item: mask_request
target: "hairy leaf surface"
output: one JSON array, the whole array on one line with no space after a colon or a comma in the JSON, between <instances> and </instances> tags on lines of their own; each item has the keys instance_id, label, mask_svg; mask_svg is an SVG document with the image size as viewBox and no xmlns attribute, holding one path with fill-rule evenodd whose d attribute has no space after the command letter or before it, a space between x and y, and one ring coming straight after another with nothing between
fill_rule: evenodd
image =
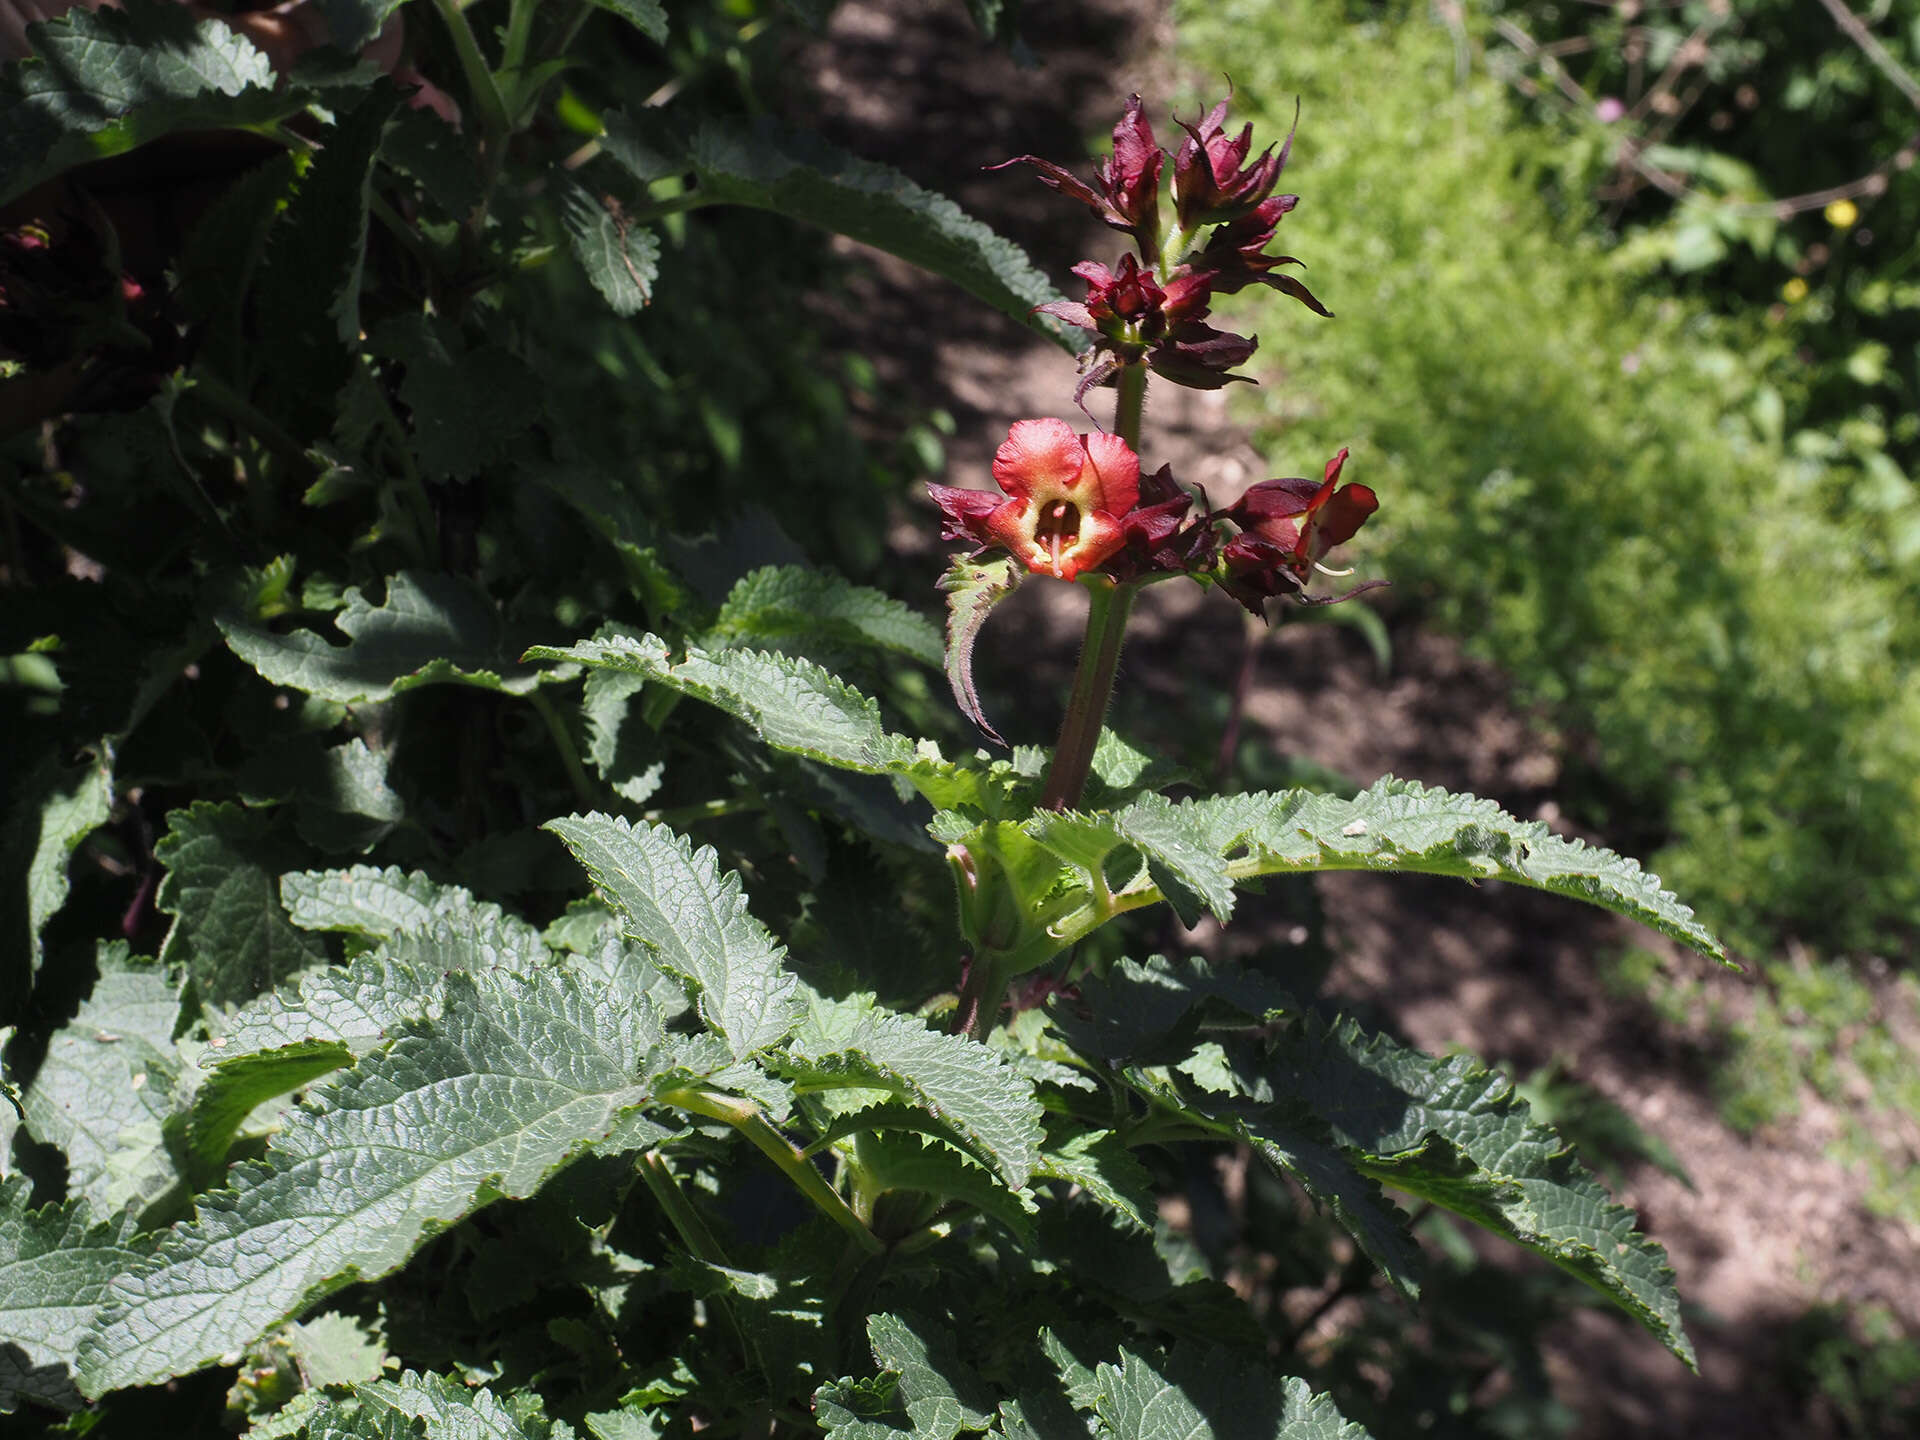
<instances>
[{"instance_id":1,"label":"hairy leaf surface","mask_svg":"<svg viewBox=\"0 0 1920 1440\"><path fill-rule=\"evenodd\" d=\"M297 91L276 91L276 78L265 55L233 29L161 0L128 0L123 6L95 11L79 8L37 27L32 38L37 57L6 68L0 82L0 200L9 200L67 168L124 152L177 130L251 126L277 119L300 109L307 99Z\"/></svg>"},{"instance_id":2,"label":"hairy leaf surface","mask_svg":"<svg viewBox=\"0 0 1920 1440\"><path fill-rule=\"evenodd\" d=\"M238 805L201 802L170 814L168 832L155 847L155 856L168 870L157 892L157 907L177 917L162 951L162 960L186 964L204 1001L218 1005L241 1002L328 958L322 943L292 924L278 897L279 870L297 862L303 852L280 834L272 813L245 809Z\"/></svg>"},{"instance_id":3,"label":"hairy leaf surface","mask_svg":"<svg viewBox=\"0 0 1920 1440\"><path fill-rule=\"evenodd\" d=\"M901 654L931 666L941 663L941 644L937 629L909 606L869 587L854 585L830 571L789 565L762 567L735 582L707 635L708 646L764 645L777 650L798 648L803 654L821 646L854 650L876 649Z\"/></svg>"},{"instance_id":4,"label":"hairy leaf surface","mask_svg":"<svg viewBox=\"0 0 1920 1440\"><path fill-rule=\"evenodd\" d=\"M22 1398L63 1409L77 1409L83 1400L71 1379L79 1343L90 1327L115 1275L131 1269L153 1246L153 1236L136 1236L134 1213L123 1210L101 1224L93 1224L91 1207L79 1198L33 1211L27 1207L29 1183L18 1176L0 1180L0 1414L11 1413Z\"/></svg>"},{"instance_id":5,"label":"hairy leaf surface","mask_svg":"<svg viewBox=\"0 0 1920 1440\"><path fill-rule=\"evenodd\" d=\"M986 719L973 676L973 648L993 608L1016 589L1024 574L1009 557L980 561L964 554L955 556L938 584L948 597L948 616L945 652L945 667L951 690L960 709L991 741L1004 746L1006 742Z\"/></svg>"},{"instance_id":6,"label":"hairy leaf surface","mask_svg":"<svg viewBox=\"0 0 1920 1440\"><path fill-rule=\"evenodd\" d=\"M1023 1188L1034 1166L1041 1141L1040 1108L1031 1084L989 1048L962 1037L933 1031L916 1018L875 1009L864 997L843 1001L815 1001L787 1051L767 1062L803 1089L841 1086L886 1091L927 1111L949 1128L958 1143L990 1166L1015 1190Z\"/></svg>"},{"instance_id":7,"label":"hairy leaf surface","mask_svg":"<svg viewBox=\"0 0 1920 1440\"><path fill-rule=\"evenodd\" d=\"M125 1385L151 1383L208 1365L345 1284L396 1270L430 1235L497 1198L529 1196L561 1167L601 1142L652 1098L641 1061L657 1033L637 1033L628 1014L566 971L546 970L531 977L450 975L439 1019L405 1023L397 1043L316 1090L308 1108L293 1112L263 1161L236 1167L231 1188L202 1197L197 1221L168 1232L153 1260L115 1282L113 1303L82 1351L83 1388L95 1396Z\"/></svg>"},{"instance_id":8,"label":"hairy leaf surface","mask_svg":"<svg viewBox=\"0 0 1920 1440\"><path fill-rule=\"evenodd\" d=\"M722 873L712 848L693 849L691 842L663 826L630 826L626 820L591 814L553 821L548 824L588 870L598 888L623 914L626 934L653 947L661 966L684 981L708 1026L726 1038L736 1056L747 1056L784 1039L801 1013L797 979L785 969L785 952L748 911L737 873Z\"/></svg>"},{"instance_id":9,"label":"hairy leaf surface","mask_svg":"<svg viewBox=\"0 0 1920 1440\"><path fill-rule=\"evenodd\" d=\"M350 642L337 646L315 631L276 633L229 615L218 622L231 650L269 681L343 704L385 699L423 685L453 683L523 695L541 682L542 672L511 661L504 652L500 619L490 600L470 581L450 575L403 571L389 577L385 602L376 608L358 589L350 589L335 622Z\"/></svg>"},{"instance_id":10,"label":"hairy leaf surface","mask_svg":"<svg viewBox=\"0 0 1920 1440\"><path fill-rule=\"evenodd\" d=\"M100 947L99 974L92 993L73 1020L52 1037L45 1058L21 1097L28 1127L37 1139L60 1148L67 1156L69 1193L88 1199L97 1214L109 1214L134 1201L143 1206L162 1196L180 1177L162 1131L181 1083L181 1063L172 1038L180 1010L180 982L160 966L130 961L124 942Z\"/></svg>"},{"instance_id":11,"label":"hairy leaf surface","mask_svg":"<svg viewBox=\"0 0 1920 1440\"><path fill-rule=\"evenodd\" d=\"M1258 1097L1289 1096L1326 1121L1357 1167L1384 1184L1434 1201L1533 1250L1605 1294L1691 1366L1693 1351L1682 1329L1674 1278L1663 1248L1634 1231L1634 1213L1612 1201L1554 1132L1536 1123L1507 1078L1462 1055L1440 1060L1364 1032L1349 1019L1329 1029L1308 1016L1271 1041L1251 1085Z\"/></svg>"}]
</instances>

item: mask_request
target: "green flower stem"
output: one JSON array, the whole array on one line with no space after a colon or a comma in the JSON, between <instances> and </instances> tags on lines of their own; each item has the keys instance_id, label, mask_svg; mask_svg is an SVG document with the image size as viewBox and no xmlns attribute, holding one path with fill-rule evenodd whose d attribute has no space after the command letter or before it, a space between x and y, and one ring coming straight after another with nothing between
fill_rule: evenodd
<instances>
[{"instance_id":1,"label":"green flower stem","mask_svg":"<svg viewBox=\"0 0 1920 1440\"><path fill-rule=\"evenodd\" d=\"M539 7L539 0L512 0L507 28L503 40L501 69L504 73L513 74L524 68L534 17Z\"/></svg>"},{"instance_id":2,"label":"green flower stem","mask_svg":"<svg viewBox=\"0 0 1920 1440\"><path fill-rule=\"evenodd\" d=\"M1041 803L1046 809L1068 810L1079 803L1110 699L1123 643L1127 618L1138 584L1120 585L1094 575L1083 582L1090 594L1087 628L1075 677ZM1143 362L1123 368L1116 378L1117 392L1114 433L1137 453L1144 405L1147 371Z\"/></svg>"},{"instance_id":3,"label":"green flower stem","mask_svg":"<svg viewBox=\"0 0 1920 1440\"><path fill-rule=\"evenodd\" d=\"M577 798L589 809L593 808L597 799L596 791L585 772L576 746L563 718L553 704L536 688L527 692L526 699L539 715L550 733Z\"/></svg>"},{"instance_id":4,"label":"green flower stem","mask_svg":"<svg viewBox=\"0 0 1920 1440\"><path fill-rule=\"evenodd\" d=\"M706 1090L688 1088L661 1094L661 1102L729 1124L758 1147L826 1216L840 1226L870 1254L881 1254L885 1247L797 1147L769 1123L758 1107L747 1101Z\"/></svg>"},{"instance_id":5,"label":"green flower stem","mask_svg":"<svg viewBox=\"0 0 1920 1440\"><path fill-rule=\"evenodd\" d=\"M984 1042L993 1027L1010 978L997 962L998 957L990 952L974 955L958 998L952 1033Z\"/></svg>"},{"instance_id":6,"label":"green flower stem","mask_svg":"<svg viewBox=\"0 0 1920 1440\"><path fill-rule=\"evenodd\" d=\"M700 1215L686 1199L664 1156L658 1151L646 1151L640 1157L637 1169L664 1215L691 1255L708 1264L729 1268L725 1253ZM717 1307L742 1355L752 1354L744 1331L724 1296L718 1297Z\"/></svg>"},{"instance_id":7,"label":"green flower stem","mask_svg":"<svg viewBox=\"0 0 1920 1440\"><path fill-rule=\"evenodd\" d=\"M1118 585L1097 575L1084 582L1090 596L1086 633L1068 705L1041 802L1043 808L1067 811L1079 803L1109 702L1121 652L1127 619L1136 586Z\"/></svg>"},{"instance_id":8,"label":"green flower stem","mask_svg":"<svg viewBox=\"0 0 1920 1440\"><path fill-rule=\"evenodd\" d=\"M435 7L447 28L472 100L478 112L487 141L489 171L497 174L499 156L512 127L502 95L458 0L434 0Z\"/></svg>"}]
</instances>

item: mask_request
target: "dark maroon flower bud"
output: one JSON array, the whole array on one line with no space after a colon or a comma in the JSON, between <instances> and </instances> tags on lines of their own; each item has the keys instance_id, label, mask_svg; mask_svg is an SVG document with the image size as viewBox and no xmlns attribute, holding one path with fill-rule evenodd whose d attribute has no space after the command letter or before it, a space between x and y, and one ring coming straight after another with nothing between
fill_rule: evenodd
<instances>
[{"instance_id":1,"label":"dark maroon flower bud","mask_svg":"<svg viewBox=\"0 0 1920 1440\"><path fill-rule=\"evenodd\" d=\"M994 170L1021 163L1032 165L1050 188L1088 206L1105 224L1133 236L1142 258L1152 265L1159 257L1159 181L1166 155L1155 141L1139 95L1130 96L1123 118L1114 128L1112 156L1100 163L1097 190L1061 167L1033 155L1023 155L987 169Z\"/></svg>"},{"instance_id":2,"label":"dark maroon flower bud","mask_svg":"<svg viewBox=\"0 0 1920 1440\"><path fill-rule=\"evenodd\" d=\"M1280 219L1298 203L1297 195L1272 196L1242 218L1218 227L1191 265L1196 274L1204 277L1215 293L1233 294L1253 283L1264 284L1288 294L1324 317L1331 315L1302 283L1292 276L1273 273L1280 266L1303 263L1289 255L1267 255L1264 248L1271 242Z\"/></svg>"},{"instance_id":3,"label":"dark maroon flower bud","mask_svg":"<svg viewBox=\"0 0 1920 1440\"><path fill-rule=\"evenodd\" d=\"M1156 472L1141 479L1138 505L1122 519L1123 548L1100 567L1102 573L1124 583L1155 574L1168 575L1187 574L1206 569L1212 562L1216 536L1211 524L1193 520L1193 498L1174 481L1170 465L1164 465Z\"/></svg>"},{"instance_id":4,"label":"dark maroon flower bud","mask_svg":"<svg viewBox=\"0 0 1920 1440\"><path fill-rule=\"evenodd\" d=\"M1277 153L1270 146L1257 160L1247 163L1252 141L1252 125L1245 126L1237 137L1228 137L1223 128L1229 101L1223 99L1198 125L1179 122L1188 134L1175 159L1173 183L1177 216L1181 227L1189 232L1203 225L1237 220L1268 199L1289 156L1293 130Z\"/></svg>"},{"instance_id":5,"label":"dark maroon flower bud","mask_svg":"<svg viewBox=\"0 0 1920 1440\"><path fill-rule=\"evenodd\" d=\"M1098 339L1089 354L1075 401L1082 404L1086 391L1111 379L1120 368L1144 360L1156 375L1192 388L1213 389L1249 377L1225 373L1248 360L1258 346L1255 339L1221 331L1204 323L1212 291L1210 276L1182 268L1164 287L1129 254L1114 271L1096 262L1082 262L1074 271L1089 284L1087 303L1057 302L1037 308L1042 312L1095 333Z\"/></svg>"}]
</instances>

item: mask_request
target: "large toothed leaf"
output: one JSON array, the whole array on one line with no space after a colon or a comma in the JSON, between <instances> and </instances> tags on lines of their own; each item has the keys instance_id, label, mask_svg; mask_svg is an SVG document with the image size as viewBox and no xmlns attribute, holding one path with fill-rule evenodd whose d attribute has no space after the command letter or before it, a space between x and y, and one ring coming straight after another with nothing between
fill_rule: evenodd
<instances>
[{"instance_id":1,"label":"large toothed leaf","mask_svg":"<svg viewBox=\"0 0 1920 1440\"><path fill-rule=\"evenodd\" d=\"M357 589L350 589L335 623L350 643L338 645L311 629L276 633L231 616L218 622L230 648L270 682L343 704L385 699L423 685L455 683L523 695L541 682L541 672L512 661L504 650L500 616L487 596L461 576L402 571L388 578L385 602L376 607Z\"/></svg>"},{"instance_id":2,"label":"large toothed leaf","mask_svg":"<svg viewBox=\"0 0 1920 1440\"><path fill-rule=\"evenodd\" d=\"M452 1376L408 1372L396 1379L374 1379L353 1386L353 1395L365 1418L381 1423L392 1419L422 1426L426 1436L460 1440L545 1440L554 1429L523 1391L515 1397L518 1402L512 1409L491 1391Z\"/></svg>"},{"instance_id":3,"label":"large toothed leaf","mask_svg":"<svg viewBox=\"0 0 1920 1440\"><path fill-rule=\"evenodd\" d=\"M831 571L786 565L762 567L744 576L733 586L706 636L709 646L762 646L798 654L817 654L820 649L847 651L880 650L905 655L931 666L941 663L939 632L922 615L877 590L852 584Z\"/></svg>"},{"instance_id":4,"label":"large toothed leaf","mask_svg":"<svg viewBox=\"0 0 1920 1440\"><path fill-rule=\"evenodd\" d=\"M962 1037L932 1031L916 1018L877 1010L863 997L840 1001L815 1000L786 1053L769 1059L770 1066L788 1078L815 1086L833 1085L885 1091L930 1113L945 1125L957 1143L993 1168L1012 1189L1023 1189L1033 1169L1042 1138L1039 1106L1030 1083L989 1048Z\"/></svg>"},{"instance_id":5,"label":"large toothed leaf","mask_svg":"<svg viewBox=\"0 0 1920 1440\"><path fill-rule=\"evenodd\" d=\"M176 916L161 958L186 965L204 1001L218 1005L245 1001L328 956L319 940L292 925L278 897L279 873L306 853L281 832L271 812L247 810L238 805L201 802L170 814L168 832L155 847L155 856L168 870L157 892L157 907Z\"/></svg>"},{"instance_id":6,"label":"large toothed leaf","mask_svg":"<svg viewBox=\"0 0 1920 1440\"><path fill-rule=\"evenodd\" d=\"M1033 1179L1070 1182L1132 1227L1150 1231L1157 1208L1149 1172L1113 1131L1079 1131L1058 1144L1050 1140L1038 1159Z\"/></svg>"},{"instance_id":7,"label":"large toothed leaf","mask_svg":"<svg viewBox=\"0 0 1920 1440\"><path fill-rule=\"evenodd\" d=\"M669 31L669 20L659 0L591 0L600 8L621 16L657 44L665 45Z\"/></svg>"},{"instance_id":8,"label":"large toothed leaf","mask_svg":"<svg viewBox=\"0 0 1920 1440\"><path fill-rule=\"evenodd\" d=\"M197 1221L168 1232L153 1260L121 1278L81 1356L82 1388L94 1396L122 1386L152 1383L214 1363L343 1285L396 1270L431 1235L497 1198L526 1198L566 1163L602 1143L651 1100L640 1047L658 1037L637 1033L623 1009L566 971L548 970L526 978L494 973L448 976L439 1019L403 1023L397 1043L318 1088L307 1108L292 1112L262 1163L246 1163L232 1171L232 1188L201 1197Z\"/></svg>"},{"instance_id":9,"label":"large toothed leaf","mask_svg":"<svg viewBox=\"0 0 1920 1440\"><path fill-rule=\"evenodd\" d=\"M538 646L527 651L527 658L576 662L587 666L625 671L704 701L748 723L766 744L831 765L872 774L889 773L914 759L913 742L884 730L877 704L811 661L742 648L711 652L690 646L682 660L673 661L666 643L652 634L635 638L611 636L565 648Z\"/></svg>"},{"instance_id":10,"label":"large toothed leaf","mask_svg":"<svg viewBox=\"0 0 1920 1440\"><path fill-rule=\"evenodd\" d=\"M993 608L1016 589L1024 574L1009 557L980 561L963 554L955 556L938 584L948 597L948 617L945 653L945 669L954 698L961 711L998 745L1007 744L985 717L973 676L973 651L977 638Z\"/></svg>"},{"instance_id":11,"label":"large toothed leaf","mask_svg":"<svg viewBox=\"0 0 1920 1440\"><path fill-rule=\"evenodd\" d=\"M877 1381L837 1381L821 1388L814 1400L819 1421L834 1440L951 1440L959 1434L985 1431L994 1421L996 1410L995 1390L959 1356L952 1335L918 1316L884 1313L870 1316L867 1326L869 1345L883 1376Z\"/></svg>"},{"instance_id":12,"label":"large toothed leaf","mask_svg":"<svg viewBox=\"0 0 1920 1440\"><path fill-rule=\"evenodd\" d=\"M35 1137L66 1152L70 1193L90 1200L96 1213L108 1214L131 1202L148 1205L177 1183L180 1175L164 1141L163 1124L172 1110L182 1068L171 1037L180 1013L180 982L159 966L130 960L124 942L101 947L98 980L74 1019L53 1036L44 1060L21 1097L28 1128Z\"/></svg>"},{"instance_id":13,"label":"large toothed leaf","mask_svg":"<svg viewBox=\"0 0 1920 1440\"><path fill-rule=\"evenodd\" d=\"M29 1183L18 1175L0 1181L0 1414L13 1413L21 1399L74 1410L83 1402L71 1376L79 1344L90 1328L113 1277L128 1270L153 1248L153 1236L136 1237L133 1212L124 1210L102 1224L92 1224L89 1204L78 1199L36 1210L27 1209Z\"/></svg>"},{"instance_id":14,"label":"large toothed leaf","mask_svg":"<svg viewBox=\"0 0 1920 1440\"><path fill-rule=\"evenodd\" d=\"M783 1040L801 1014L796 978L785 967L785 951L748 911L737 873L721 872L713 849L700 848L663 826L629 826L626 820L591 814L552 821L548 826L586 867L602 894L622 913L625 933L653 947L660 965L686 983L707 1025L726 1039L736 1056L744 1057Z\"/></svg>"},{"instance_id":15,"label":"large toothed leaf","mask_svg":"<svg viewBox=\"0 0 1920 1440\"><path fill-rule=\"evenodd\" d=\"M190 1188L197 1190L215 1182L221 1176L234 1137L253 1110L264 1101L290 1093L351 1062L354 1053L344 1044L333 1040L305 1040L276 1049L240 1054L214 1068L194 1093L184 1119L177 1118L182 1156Z\"/></svg>"},{"instance_id":16,"label":"large toothed leaf","mask_svg":"<svg viewBox=\"0 0 1920 1440\"><path fill-rule=\"evenodd\" d=\"M714 120L703 124L680 161L694 172L700 193L720 202L763 209L849 236L952 280L978 298L1072 351L1080 348L1079 334L1033 311L1062 297L1020 248L966 214L950 199L922 188L894 169L852 156L815 137L768 121L749 126ZM608 146L608 152L645 182L656 178L658 147ZM625 116L611 116L607 125L616 134L639 127Z\"/></svg>"},{"instance_id":17,"label":"large toothed leaf","mask_svg":"<svg viewBox=\"0 0 1920 1440\"><path fill-rule=\"evenodd\" d=\"M216 1036L203 1063L214 1064L231 1057L313 1043L341 1045L352 1055L380 1046L403 1020L431 1018L439 1013L443 970L423 969L385 955L358 957L343 969L323 968L307 972L288 985L261 997L237 1011Z\"/></svg>"},{"instance_id":18,"label":"large toothed leaf","mask_svg":"<svg viewBox=\"0 0 1920 1440\"><path fill-rule=\"evenodd\" d=\"M1136 850L1147 875L1189 927L1197 922L1202 906L1224 920L1232 914L1233 892L1225 859L1209 842L1207 831L1194 824L1188 809L1157 795L1150 795L1114 812L1041 814L1027 825L1028 832L1043 845L1081 869L1090 883L1094 873L1103 869L1112 853L1124 846ZM1108 877L1116 889L1125 889L1134 877Z\"/></svg>"},{"instance_id":19,"label":"large toothed leaf","mask_svg":"<svg viewBox=\"0 0 1920 1440\"><path fill-rule=\"evenodd\" d=\"M1393 1188L1434 1201L1531 1249L1583 1280L1632 1315L1687 1364L1693 1365L1692 1348L1682 1330L1673 1276L1662 1248L1635 1231L1633 1213L1613 1202L1552 1131L1538 1124L1506 1078L1461 1055L1441 1061L1364 1032L1350 1020L1329 1029L1308 1016L1276 1037L1241 1084L1263 1100L1279 1097L1304 1105L1326 1123L1357 1168Z\"/></svg>"},{"instance_id":20,"label":"large toothed leaf","mask_svg":"<svg viewBox=\"0 0 1920 1440\"><path fill-rule=\"evenodd\" d=\"M545 957L544 945L535 927L489 902L480 902L466 889L437 883L419 872L358 866L343 870L296 872L281 877L281 895L293 924L304 929L344 932L372 939L433 932L437 927L451 927L469 942L489 947L488 963L530 965Z\"/></svg>"},{"instance_id":21,"label":"large toothed leaf","mask_svg":"<svg viewBox=\"0 0 1920 1440\"><path fill-rule=\"evenodd\" d=\"M1199 1352L1187 1346L1167 1358L1152 1358L1124 1351L1119 1365L1102 1363L1098 1368L1098 1396L1094 1407L1110 1440L1367 1440L1367 1431L1343 1419L1330 1397L1313 1394L1305 1381L1293 1376L1279 1383L1228 1354Z\"/></svg>"},{"instance_id":22,"label":"large toothed leaf","mask_svg":"<svg viewBox=\"0 0 1920 1440\"><path fill-rule=\"evenodd\" d=\"M36 57L6 68L0 82L0 201L9 200L67 168L124 152L177 130L253 126L299 111L310 97L296 90L276 90L276 77L265 54L231 28L160 0L128 0L122 7L94 11L78 8L33 30Z\"/></svg>"},{"instance_id":23,"label":"large toothed leaf","mask_svg":"<svg viewBox=\"0 0 1920 1440\"><path fill-rule=\"evenodd\" d=\"M957 1148L938 1139L925 1139L902 1130L868 1132L860 1136L856 1153L870 1193L906 1192L923 1194L968 1204L1001 1224L1019 1238L1030 1241L1033 1233L1031 1217L1038 1209L1028 1193L1008 1189L1002 1179Z\"/></svg>"},{"instance_id":24,"label":"large toothed leaf","mask_svg":"<svg viewBox=\"0 0 1920 1440\"><path fill-rule=\"evenodd\" d=\"M1415 872L1478 880L1499 879L1583 900L1639 921L1713 958L1725 959L1724 948L1658 880L1633 861L1605 849L1554 835L1543 822L1521 821L1487 800L1386 777L1350 800L1306 791L1246 795L1185 802L1171 808L1174 817L1204 837L1207 849L1226 859L1233 879L1284 872L1347 869Z\"/></svg>"}]
</instances>

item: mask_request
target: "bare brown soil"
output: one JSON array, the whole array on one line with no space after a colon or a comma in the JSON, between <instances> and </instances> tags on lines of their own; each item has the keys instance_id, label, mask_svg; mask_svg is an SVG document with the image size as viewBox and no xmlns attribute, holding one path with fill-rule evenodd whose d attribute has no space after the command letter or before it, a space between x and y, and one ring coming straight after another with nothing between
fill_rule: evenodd
<instances>
[{"instance_id":1,"label":"bare brown soil","mask_svg":"<svg viewBox=\"0 0 1920 1440\"><path fill-rule=\"evenodd\" d=\"M1920 1229L1867 1212L1860 1181L1826 1156L1836 1117L1809 1099L1790 1128L1742 1139L1719 1119L1709 1086L1718 1040L1705 1019L1676 1026L1603 984L1604 958L1631 945L1655 949L1669 966L1697 973L1713 967L1610 915L1512 887L1342 874L1319 881L1335 950L1334 993L1430 1051L1467 1050L1523 1073L1556 1059L1685 1159L1693 1190L1648 1165L1631 1169L1620 1197L1671 1253L1703 1370L1696 1380L1649 1339L1592 1310L1568 1317L1550 1339L1550 1366L1562 1397L1582 1415L1580 1435L1793 1437L1843 1434L1830 1415L1786 1403L1773 1380L1785 1326L1819 1302L1883 1304L1920 1335ZM813 120L857 152L890 162L1019 241L1060 281L1078 257L1117 258L1117 239L1019 170L983 174L981 164L1028 151L1067 161L1113 123L1128 92L1169 93L1170 24L1157 0L1090 0L1029 8L1028 41L1045 66L1028 71L981 45L956 3L853 0L800 58L826 112ZM1479 793L1573 832L1554 799L1565 756L1550 731L1512 704L1499 671L1465 657L1459 644L1402 614L1394 620L1392 669L1383 678L1360 636L1342 625L1287 625L1262 642L1245 732L1276 752L1317 762L1364 784L1387 772ZM836 306L836 317L898 393L955 415L948 482L987 487L990 455L1013 418L1051 414L1086 424L1072 405L1072 359L957 293L876 255ZM1241 661L1245 619L1222 597L1166 585L1149 592L1128 658L1128 684L1174 711L1200 687L1228 690ZM1219 501L1272 472L1234 423L1224 397L1160 387L1151 400L1143 449ZM1058 694L1077 641L1079 596L1064 586L1031 584L995 617L981 658L990 692ZM1191 942L1230 954L1287 942L1291 921L1274 915L1226 935L1198 933ZM1711 982L1732 1014L1748 1000L1747 978L1717 970ZM902 549L926 548L935 529L929 509L900 534Z\"/></svg>"}]
</instances>

